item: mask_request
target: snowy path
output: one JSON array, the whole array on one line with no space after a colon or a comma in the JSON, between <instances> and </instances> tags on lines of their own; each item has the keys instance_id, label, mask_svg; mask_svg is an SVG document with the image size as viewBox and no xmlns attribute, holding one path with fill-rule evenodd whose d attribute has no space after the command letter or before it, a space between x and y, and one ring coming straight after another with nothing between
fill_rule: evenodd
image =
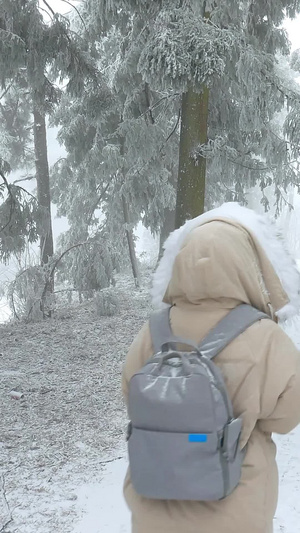
<instances>
[{"instance_id":1,"label":"snowy path","mask_svg":"<svg viewBox=\"0 0 300 533\"><path fill-rule=\"evenodd\" d=\"M74 529L73 533L130 533L130 516L122 496L122 484L126 469L126 459L121 459L109 464L105 470L101 484L92 484L83 486L78 492L78 507L82 517ZM280 494L279 503L274 522L274 533L299 533L300 525L300 426L287 436L276 436L278 451L279 476L280 482Z\"/></svg>"},{"instance_id":2,"label":"snowy path","mask_svg":"<svg viewBox=\"0 0 300 533\"><path fill-rule=\"evenodd\" d=\"M300 426L299 426L287 436L276 436L276 441L278 449L277 457L279 468L279 478L280 482L279 491L279 503L274 522L274 533L299 533L300 529Z\"/></svg>"},{"instance_id":3,"label":"snowy path","mask_svg":"<svg viewBox=\"0 0 300 533\"><path fill-rule=\"evenodd\" d=\"M78 497L78 505L81 510L82 517L74 529L73 533L130 533L130 515L122 496L122 486L127 466L125 458L109 464L104 473L102 484L90 484L82 486L77 493Z\"/></svg>"},{"instance_id":4,"label":"snowy path","mask_svg":"<svg viewBox=\"0 0 300 533\"><path fill-rule=\"evenodd\" d=\"M120 393L120 375L125 349L149 314L149 304L146 291L136 291L125 281L119 288L120 312L113 317L96 317L93 301L61 310L60 316L50 321L35 324L13 323L0 327L0 531L4 533L130 533L130 516L122 497L122 488L126 465L126 459L116 460L104 466L101 462L126 455L124 450L115 449L116 443L124 442L124 431L126 427L126 416ZM300 427L287 437L277 437L280 478L280 501L275 520L274 533L300 533L300 431ZM298 320L286 329L300 349L300 325ZM11 399L10 390L20 391L24 396L19 400Z\"/></svg>"}]
</instances>

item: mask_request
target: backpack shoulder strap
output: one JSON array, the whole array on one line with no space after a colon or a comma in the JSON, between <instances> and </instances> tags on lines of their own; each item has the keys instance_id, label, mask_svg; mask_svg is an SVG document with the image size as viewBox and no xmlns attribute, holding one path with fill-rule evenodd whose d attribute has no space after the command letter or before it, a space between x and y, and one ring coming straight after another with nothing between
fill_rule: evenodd
<instances>
[{"instance_id":1,"label":"backpack shoulder strap","mask_svg":"<svg viewBox=\"0 0 300 533\"><path fill-rule=\"evenodd\" d=\"M200 354L199 349L197 345L194 341L181 337L175 336L171 329L170 320L170 313L171 307L154 312L150 316L149 323L150 331L154 353L155 354L161 351L164 351L168 349L176 349L176 345L180 344L187 345L194 348Z\"/></svg>"},{"instance_id":2,"label":"backpack shoulder strap","mask_svg":"<svg viewBox=\"0 0 300 533\"><path fill-rule=\"evenodd\" d=\"M231 342L252 325L262 319L271 319L268 315L247 304L242 304L237 307L228 313L228 315L217 324L215 328L208 333L199 346L199 349L202 355L206 356L207 358L212 359L220 353Z\"/></svg>"},{"instance_id":3,"label":"backpack shoulder strap","mask_svg":"<svg viewBox=\"0 0 300 533\"><path fill-rule=\"evenodd\" d=\"M172 339L173 335L170 325L170 321L169 316L171 308L165 308L155 312L150 315L149 323L150 331L154 353L158 353L162 348L166 341Z\"/></svg>"}]
</instances>

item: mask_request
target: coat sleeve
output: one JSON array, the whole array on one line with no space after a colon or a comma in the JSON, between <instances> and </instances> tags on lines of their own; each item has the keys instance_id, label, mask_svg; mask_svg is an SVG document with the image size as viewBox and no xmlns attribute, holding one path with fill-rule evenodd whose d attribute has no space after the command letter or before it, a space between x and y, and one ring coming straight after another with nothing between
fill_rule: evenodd
<instances>
[{"instance_id":1,"label":"coat sleeve","mask_svg":"<svg viewBox=\"0 0 300 533\"><path fill-rule=\"evenodd\" d=\"M270 433L277 433L284 434L289 432L300 423L300 354L291 340L281 328L274 324L271 341L269 345L268 354L266 361L265 370L261 387L261 417L258 423L261 430Z\"/></svg>"},{"instance_id":2,"label":"coat sleeve","mask_svg":"<svg viewBox=\"0 0 300 533\"><path fill-rule=\"evenodd\" d=\"M153 354L152 344L149 325L149 322L146 322L140 331L135 338L129 350L124 363L122 371L122 391L126 406L128 402L128 388L129 382L131 378L139 369L143 367L146 362Z\"/></svg>"}]
</instances>

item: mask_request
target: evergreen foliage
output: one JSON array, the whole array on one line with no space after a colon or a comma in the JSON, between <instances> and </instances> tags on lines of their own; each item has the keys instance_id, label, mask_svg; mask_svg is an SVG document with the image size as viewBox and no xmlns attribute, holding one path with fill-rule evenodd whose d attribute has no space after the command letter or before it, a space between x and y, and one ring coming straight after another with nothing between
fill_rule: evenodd
<instances>
[{"instance_id":1,"label":"evergreen foliage","mask_svg":"<svg viewBox=\"0 0 300 533\"><path fill-rule=\"evenodd\" d=\"M287 141L298 143L292 126L298 113L300 93L299 88L291 79L291 73L281 68L282 58L289 54L289 44L286 33L281 26L285 16L293 17L300 11L300 3L296 1L254 2L232 0L225 3L221 0L203 1L190 0L186 2L163 0L159 2L120 0L116 2L89 0L84 3L88 22L98 34L106 34L109 27L118 26L122 35L123 65L132 76L140 75L153 91L175 91L182 94L190 90L202 92L205 86L209 89L208 139L205 145L194 142L194 147L189 156L197 167L202 157L207 158L206 203L210 207L215 200L230 199L246 202L245 191L258 182L262 190L262 202L265 202L264 188L271 182L275 184L277 204L288 184L299 182L298 172ZM278 116L284 110L288 110L284 130L280 127Z\"/></svg>"},{"instance_id":2,"label":"evergreen foliage","mask_svg":"<svg viewBox=\"0 0 300 533\"><path fill-rule=\"evenodd\" d=\"M40 237L42 263L47 263L53 254L53 244L51 220L49 173L46 142L46 115L51 114L59 102L62 92L58 84L65 84L64 92L72 96L78 95L83 91L87 79L92 81L95 86L100 82L88 44L71 30L68 18L57 14L51 10L47 2L35 0L0 0L0 78L3 91L2 98L4 102L0 107L4 120L5 136L2 132L3 124L0 132L1 148L5 156L13 168L24 166L28 163L35 161L37 186L37 199L39 208L44 220L42 224L36 224L36 232L32 232L33 210L30 215L30 222L25 218L28 211L19 204L18 209L23 211L23 228L17 228L26 236L27 227L31 226L28 234L29 240ZM20 249L16 239L16 249L12 246L5 250L5 259ZM47 8L51 18L49 23L43 19L43 6ZM15 196L15 206L20 198ZM34 139L34 151L32 144L32 132ZM4 238L3 245L10 241ZM5 204L1 214L5 215Z\"/></svg>"},{"instance_id":3,"label":"evergreen foliage","mask_svg":"<svg viewBox=\"0 0 300 533\"><path fill-rule=\"evenodd\" d=\"M205 206L210 207L225 200L247 202L247 190L258 184L261 189L261 201L267 211L270 206L266 191L272 185L278 212L286 200L285 195L289 184L300 188L299 169L300 125L300 89L295 77L300 70L299 50L289 56L289 43L282 25L285 16L294 17L300 12L300 0L243 1L227 0L85 0L68 17L57 14L46 0L0 0L0 166L2 181L0 188L0 258L5 261L25 248L27 242L41 241L42 263L49 263L50 270L62 253L53 273L62 284L69 282L71 288L86 294L101 290L113 283L114 271L128 261L128 244L134 271L134 229L139 221L164 238L174 226L174 208L180 209L177 224L199 213ZM46 145L46 120L49 116L50 124L59 128L58 138L68 153L52 167L50 184ZM22 168L28 172L34 161L37 184L37 198L32 197L17 183L10 184L7 179L10 169ZM53 256L50 201L57 205L58 214L68 218L70 230L61 237L57 256ZM48 14L47 22L43 16L44 9Z\"/></svg>"}]
</instances>

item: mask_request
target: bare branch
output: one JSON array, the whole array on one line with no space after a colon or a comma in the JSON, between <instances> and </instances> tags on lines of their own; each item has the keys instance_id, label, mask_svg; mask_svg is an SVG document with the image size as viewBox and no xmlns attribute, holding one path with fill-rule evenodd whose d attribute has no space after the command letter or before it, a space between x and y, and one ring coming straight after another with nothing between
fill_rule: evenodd
<instances>
[{"instance_id":1,"label":"bare branch","mask_svg":"<svg viewBox=\"0 0 300 533\"><path fill-rule=\"evenodd\" d=\"M108 182L108 183L101 193L94 205L94 206L88 219L87 224L90 225L92 217L101 200L102 200L109 187L111 183L112 182Z\"/></svg>"},{"instance_id":2,"label":"bare branch","mask_svg":"<svg viewBox=\"0 0 300 533\"><path fill-rule=\"evenodd\" d=\"M67 158L66 157L62 157L60 158L54 163L52 168L55 168L58 163L60 163L62 161L67 161Z\"/></svg>"},{"instance_id":3,"label":"bare branch","mask_svg":"<svg viewBox=\"0 0 300 533\"><path fill-rule=\"evenodd\" d=\"M55 270L60 262L67 253L72 250L81 246L83 246L92 242L90 241L87 241L73 245L64 251L60 256L54 263L54 264L51 269L47 280L44 287L40 300L40 307L43 313L43 317L45 318L44 309L44 305L45 299L47 292L49 286L52 282ZM28 314L28 318L32 310L32 308L31 308Z\"/></svg>"},{"instance_id":4,"label":"bare branch","mask_svg":"<svg viewBox=\"0 0 300 533\"><path fill-rule=\"evenodd\" d=\"M39 5L39 10L42 11L47 14L48 17L52 20L53 20L53 16L45 9L40 6Z\"/></svg>"},{"instance_id":5,"label":"bare branch","mask_svg":"<svg viewBox=\"0 0 300 533\"><path fill-rule=\"evenodd\" d=\"M0 100L6 95L12 86L14 82L14 80L12 80L10 84L8 86L4 91L0 97Z\"/></svg>"},{"instance_id":6,"label":"bare branch","mask_svg":"<svg viewBox=\"0 0 300 533\"><path fill-rule=\"evenodd\" d=\"M87 27L86 26L83 18L76 6L75 6L70 2L67 0L60 0L63 2L71 6L77 13L86 31L87 29Z\"/></svg>"},{"instance_id":7,"label":"bare branch","mask_svg":"<svg viewBox=\"0 0 300 533\"><path fill-rule=\"evenodd\" d=\"M179 111L176 123L174 127L166 139L164 144L166 144L175 132L179 124L181 116L181 111L179 108Z\"/></svg>"},{"instance_id":8,"label":"bare branch","mask_svg":"<svg viewBox=\"0 0 300 533\"><path fill-rule=\"evenodd\" d=\"M163 102L169 99L174 98L181 95L179 94L181 93L174 93L172 94L163 96L155 102L154 103L152 106L148 107L147 107L146 111L140 114L137 118L139 118L151 113L157 107Z\"/></svg>"},{"instance_id":9,"label":"bare branch","mask_svg":"<svg viewBox=\"0 0 300 533\"><path fill-rule=\"evenodd\" d=\"M254 171L262 172L265 171L272 171L272 167L260 167L254 168L256 167L246 165L246 164L241 162L236 159L232 159L227 157L228 161L229 161L244 168ZM257 161L256 159L255 161ZM260 162L259 160L258 162Z\"/></svg>"},{"instance_id":10,"label":"bare branch","mask_svg":"<svg viewBox=\"0 0 300 533\"><path fill-rule=\"evenodd\" d=\"M20 36L14 33L9 30L8 30L1 28L0 29L0 33L7 34L8 37L13 37L11 38L15 39L20 42L25 46L26 43L25 42Z\"/></svg>"},{"instance_id":11,"label":"bare branch","mask_svg":"<svg viewBox=\"0 0 300 533\"><path fill-rule=\"evenodd\" d=\"M52 8L48 3L47 0L42 0L43 2L55 18L56 13L55 12Z\"/></svg>"},{"instance_id":12,"label":"bare branch","mask_svg":"<svg viewBox=\"0 0 300 533\"><path fill-rule=\"evenodd\" d=\"M294 206L286 199L281 190L279 186L277 185L276 184L275 193L275 194L278 193L285 204L287 206L288 206L290 210L294 210Z\"/></svg>"},{"instance_id":13,"label":"bare branch","mask_svg":"<svg viewBox=\"0 0 300 533\"><path fill-rule=\"evenodd\" d=\"M150 95L149 84L147 83L145 83L144 91L146 100L147 107L147 111L148 110L151 123L153 125L155 122L151 107L150 100Z\"/></svg>"},{"instance_id":14,"label":"bare branch","mask_svg":"<svg viewBox=\"0 0 300 533\"><path fill-rule=\"evenodd\" d=\"M15 184L26 181L29 181L36 178L35 176L27 176L29 177L25 177L14 181L13 184Z\"/></svg>"},{"instance_id":15,"label":"bare branch","mask_svg":"<svg viewBox=\"0 0 300 533\"><path fill-rule=\"evenodd\" d=\"M37 201L37 198L31 193L22 187L21 186L17 186L18 188L19 189L28 195L36 201Z\"/></svg>"},{"instance_id":16,"label":"bare branch","mask_svg":"<svg viewBox=\"0 0 300 533\"><path fill-rule=\"evenodd\" d=\"M12 283L12 288L11 292L10 297L11 304L14 317L15 318L18 320L20 320L20 318L16 310L14 298L14 293L16 281L17 281L19 277L20 277L31 269L29 267L24 270L23 270L18 274L16 276Z\"/></svg>"}]
</instances>

